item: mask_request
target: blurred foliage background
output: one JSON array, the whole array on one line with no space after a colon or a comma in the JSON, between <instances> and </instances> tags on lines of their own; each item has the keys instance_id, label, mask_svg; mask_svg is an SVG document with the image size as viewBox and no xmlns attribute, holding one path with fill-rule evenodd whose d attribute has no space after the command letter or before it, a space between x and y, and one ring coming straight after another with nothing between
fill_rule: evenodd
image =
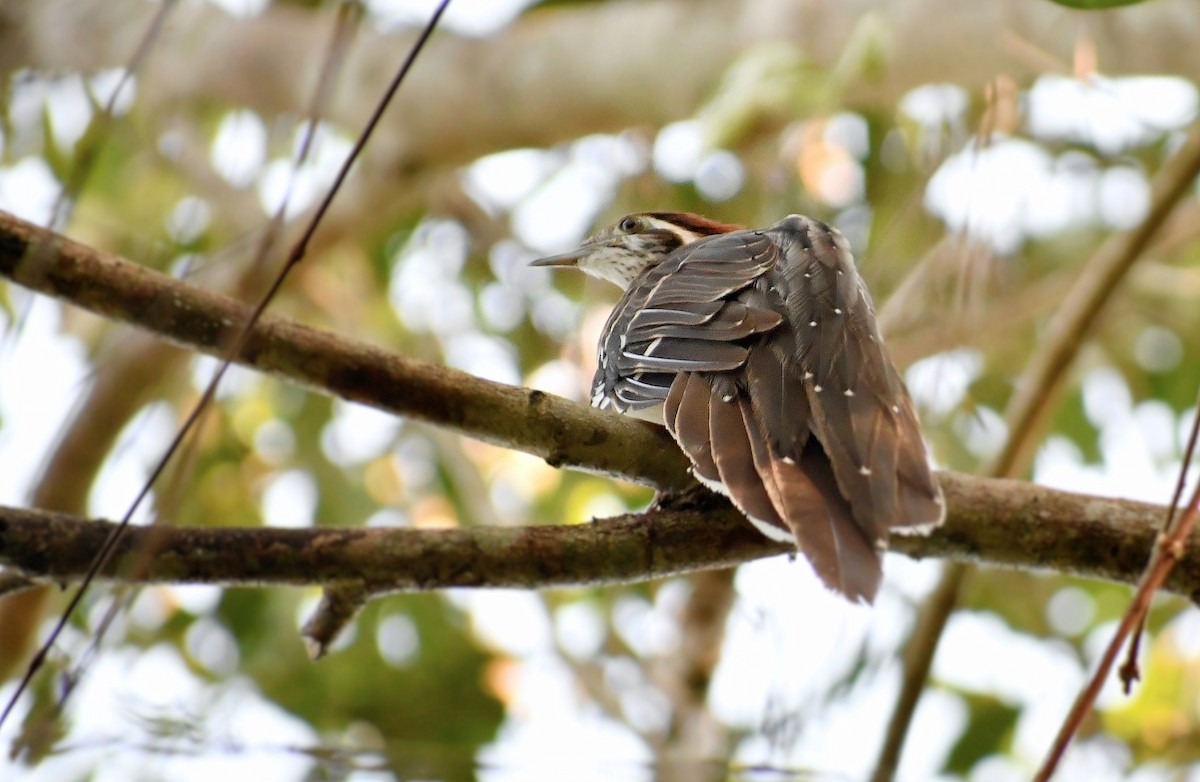
<instances>
[{"instance_id":1,"label":"blurred foliage background","mask_svg":"<svg viewBox=\"0 0 1200 782\"><path fill-rule=\"evenodd\" d=\"M1149 203L1149 184L1196 121L1200 11L1191 0L1158 0L1091 14L1040 0L992 3L669 0L535 3L457 0L274 309L302 321L490 378L586 400L597 334L617 293L594 281L525 268L529 259L572 246L595 226L635 210L680 209L757 227L797 211L837 224L851 240L941 467L976 471L1004 441L1003 406L1062 298L1107 235L1137 225ZM804 563L755 563L738 571L607 590L399 595L370 605L324 661L309 663L297 633L317 592L162 586L134 594L98 652L85 654L91 634L118 593L93 589L3 741L20 749L3 773L47 780L210 779L222 772L265 779L767 779L868 773L902 675L896 657L940 567L891 556L888 586L874 611L842 605L819 589ZM301 222L328 184L432 2L87 2L11 0L0 7L0 207L137 262L249 300L260 295ZM645 506L649 494L234 370L204 422L155 493L151 516L179 525L382 525L575 524ZM0 283L0 502L119 517L213 371L213 362ZM1006 780L1027 778L1128 600L1127 588L1046 574L978 572L948 628L900 770L900 779ZM1080 353L1024 477L1066 489L1168 501L1200 379L1200 209L1194 188L1141 258ZM1061 778L1158 780L1200 774L1199 622L1182 600L1163 598L1152 615L1142 685L1127 699L1110 686ZM0 670L17 676L63 600L44 587L8 596L0 606ZM294 166L312 112L320 124L305 164ZM281 232L259 257L285 193L290 200ZM66 683L75 687L63 710L54 707Z\"/></svg>"}]
</instances>

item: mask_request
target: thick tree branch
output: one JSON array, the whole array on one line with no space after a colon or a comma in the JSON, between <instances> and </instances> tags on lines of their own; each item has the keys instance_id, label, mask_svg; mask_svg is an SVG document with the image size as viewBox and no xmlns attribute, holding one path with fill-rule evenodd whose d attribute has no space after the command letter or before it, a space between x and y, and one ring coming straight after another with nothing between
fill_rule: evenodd
<instances>
[{"instance_id":1,"label":"thick tree branch","mask_svg":"<svg viewBox=\"0 0 1200 782\"><path fill-rule=\"evenodd\" d=\"M256 327L237 362L338 397L461 432L484 441L531 453L554 465L595 472L668 489L687 485L686 460L662 427L597 411L549 394L486 381L455 370L411 360L370 345L282 319L267 317ZM0 212L0 274L33 290L65 300L102 316L125 321L202 352L218 356L247 318L249 308L229 298L191 286Z\"/></svg>"},{"instance_id":2,"label":"thick tree branch","mask_svg":"<svg viewBox=\"0 0 1200 782\"><path fill-rule=\"evenodd\" d=\"M458 587L550 588L643 581L692 571L726 567L787 552L789 547L764 539L723 499L707 493L687 506L620 516L586 525L436 530L362 528L315 529L138 527L129 529L104 577L119 579L135 559L143 565L133 579L138 583L207 583L227 586L356 585L370 594ZM930 537L893 537L893 549L914 557L935 557L1028 569L1040 569L1130 583L1140 576L1164 509L1154 505L1080 495L1018 482L941 473L949 510L947 523ZM35 577L65 582L80 578L112 524L43 511L5 508L0 509L0 562ZM1193 599L1200 594L1200 549L1195 538L1168 582L1169 589Z\"/></svg>"}]
</instances>

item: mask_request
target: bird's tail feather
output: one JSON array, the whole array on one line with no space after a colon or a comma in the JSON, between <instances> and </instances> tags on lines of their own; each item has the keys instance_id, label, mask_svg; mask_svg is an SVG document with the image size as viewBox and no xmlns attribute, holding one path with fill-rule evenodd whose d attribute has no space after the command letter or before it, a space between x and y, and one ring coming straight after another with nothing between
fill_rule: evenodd
<instances>
[{"instance_id":1,"label":"bird's tail feather","mask_svg":"<svg viewBox=\"0 0 1200 782\"><path fill-rule=\"evenodd\" d=\"M873 601L881 580L880 554L854 520L850 506L840 493L830 465L815 440L808 443L797 460L789 460L776 453L765 437L747 396L719 375L682 374L674 381L665 405L665 423L693 464L696 476L707 485L723 492L763 533L776 540L795 540L826 586L854 600Z\"/></svg>"},{"instance_id":2,"label":"bird's tail feather","mask_svg":"<svg viewBox=\"0 0 1200 782\"><path fill-rule=\"evenodd\" d=\"M874 547L855 520L849 503L841 496L830 464L815 442L810 441L796 460L785 459L773 453L757 428L748 403L743 400L741 406L750 441L758 445L752 449L755 467L780 517L784 520L821 579L830 588L855 601L873 602L882 578L881 552Z\"/></svg>"}]
</instances>

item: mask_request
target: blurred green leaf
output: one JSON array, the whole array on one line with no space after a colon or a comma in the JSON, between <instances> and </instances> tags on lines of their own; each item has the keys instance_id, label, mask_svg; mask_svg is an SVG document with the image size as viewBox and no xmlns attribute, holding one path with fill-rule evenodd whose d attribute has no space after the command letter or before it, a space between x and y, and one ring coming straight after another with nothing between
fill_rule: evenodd
<instances>
[{"instance_id":1,"label":"blurred green leaf","mask_svg":"<svg viewBox=\"0 0 1200 782\"><path fill-rule=\"evenodd\" d=\"M944 771L966 777L974 766L983 758L1006 751L1011 740L1011 735L1021 710L989 696L958 692L967 704L969 712L966 728L950 752Z\"/></svg>"},{"instance_id":2,"label":"blurred green leaf","mask_svg":"<svg viewBox=\"0 0 1200 782\"><path fill-rule=\"evenodd\" d=\"M726 71L714 94L697 116L705 127L705 140L708 146L716 148L729 146L740 142L760 124L776 124L796 115L804 116L827 100L830 84L824 73L811 65L799 47L783 42L761 44L748 48Z\"/></svg>"},{"instance_id":3,"label":"blurred green leaf","mask_svg":"<svg viewBox=\"0 0 1200 782\"><path fill-rule=\"evenodd\" d=\"M485 669L494 658L478 650L461 622L439 594L409 596L372 603L346 631L353 639L317 663L309 661L295 632L293 599L285 602L293 607L282 611L273 610L269 621L278 628L271 637L261 636L247 661L269 697L321 730L337 730L360 719L373 725L387 740L414 745L452 747L470 757L476 747L493 738L503 716L503 706L485 687ZM377 643L378 624L387 614L400 609L416 628L418 646L411 662L399 668L382 658Z\"/></svg>"}]
</instances>

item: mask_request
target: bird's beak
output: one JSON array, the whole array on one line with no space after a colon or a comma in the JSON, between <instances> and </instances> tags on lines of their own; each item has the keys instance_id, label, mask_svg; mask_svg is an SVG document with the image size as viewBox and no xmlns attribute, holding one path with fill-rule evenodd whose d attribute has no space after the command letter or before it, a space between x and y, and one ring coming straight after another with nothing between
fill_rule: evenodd
<instances>
[{"instance_id":1,"label":"bird's beak","mask_svg":"<svg viewBox=\"0 0 1200 782\"><path fill-rule=\"evenodd\" d=\"M579 261L587 255L592 248L588 245L584 245L571 251L565 253L544 257L533 261L528 265L538 267L576 267Z\"/></svg>"}]
</instances>

